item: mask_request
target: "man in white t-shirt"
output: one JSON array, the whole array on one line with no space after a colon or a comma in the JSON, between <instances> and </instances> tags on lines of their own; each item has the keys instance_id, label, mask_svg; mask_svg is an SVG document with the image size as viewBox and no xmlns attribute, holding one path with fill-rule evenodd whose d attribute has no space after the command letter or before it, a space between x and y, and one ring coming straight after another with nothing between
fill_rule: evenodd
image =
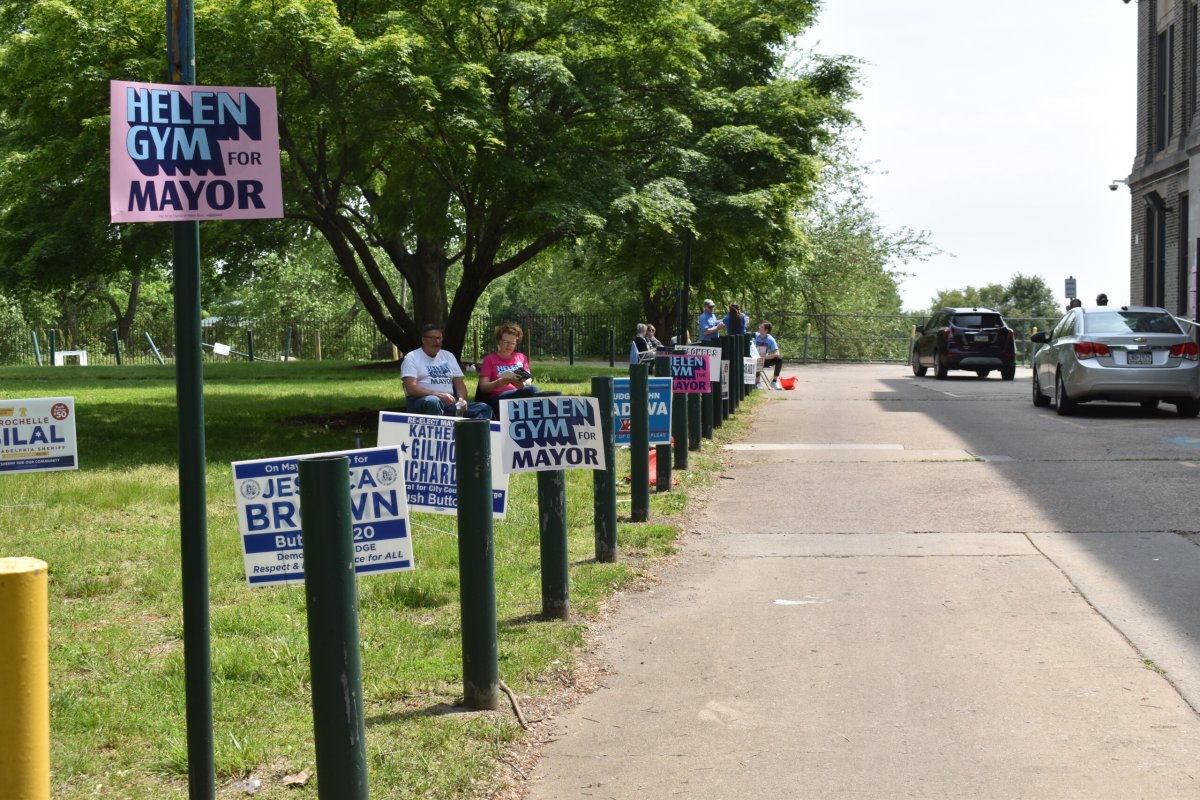
<instances>
[{"instance_id":1,"label":"man in white t-shirt","mask_svg":"<svg viewBox=\"0 0 1200 800\"><path fill-rule=\"evenodd\" d=\"M428 324L422 328L421 347L406 354L401 365L401 375L406 397L406 410L410 413L434 415L464 416L474 419L492 419L491 408L485 403L466 401L467 391L462 371L454 355L441 350L443 335L439 326Z\"/></svg>"}]
</instances>

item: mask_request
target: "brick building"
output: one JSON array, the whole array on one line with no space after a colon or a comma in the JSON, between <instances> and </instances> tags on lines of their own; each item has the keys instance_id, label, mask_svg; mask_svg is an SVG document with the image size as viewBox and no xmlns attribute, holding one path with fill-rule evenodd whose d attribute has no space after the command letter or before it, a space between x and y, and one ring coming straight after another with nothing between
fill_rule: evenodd
<instances>
[{"instance_id":1,"label":"brick building","mask_svg":"<svg viewBox=\"0 0 1200 800\"><path fill-rule=\"evenodd\" d=\"M1137 0L1138 32L1138 68L1136 153L1131 173L1126 180L1131 194L1131 251L1130 302L1162 306L1175 313L1196 318L1195 271L1200 232L1200 103L1197 56L1200 34L1197 0Z\"/></svg>"}]
</instances>

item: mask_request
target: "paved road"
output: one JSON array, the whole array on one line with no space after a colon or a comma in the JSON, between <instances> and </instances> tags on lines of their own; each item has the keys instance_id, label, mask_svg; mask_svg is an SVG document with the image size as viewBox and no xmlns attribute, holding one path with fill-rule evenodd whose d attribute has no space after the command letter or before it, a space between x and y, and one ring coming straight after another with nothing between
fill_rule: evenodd
<instances>
[{"instance_id":1,"label":"paved road","mask_svg":"<svg viewBox=\"0 0 1200 800\"><path fill-rule=\"evenodd\" d=\"M1027 369L1015 381L915 378L900 366L803 367L795 392L771 393L747 439L730 449L727 470L660 587L629 599L604 636L600 656L613 668L606 685L560 719L534 777L531 798L759 798L1198 798L1200 790L1200 551L1185 535L1199 530L1200 422L1126 406L1088 406L1069 419L1031 405Z\"/></svg>"}]
</instances>

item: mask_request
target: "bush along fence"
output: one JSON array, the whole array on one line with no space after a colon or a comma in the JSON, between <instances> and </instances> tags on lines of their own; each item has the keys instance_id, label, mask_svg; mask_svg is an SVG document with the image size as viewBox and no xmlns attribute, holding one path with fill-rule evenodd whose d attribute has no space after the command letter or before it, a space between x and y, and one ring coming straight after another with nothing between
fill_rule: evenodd
<instances>
[{"instance_id":1,"label":"bush along fence","mask_svg":"<svg viewBox=\"0 0 1200 800\"><path fill-rule=\"evenodd\" d=\"M745 335L727 337L721 348L691 347L654 357L655 385L651 386L650 364L630 365L629 378L593 377L591 396L538 396L502 402L502 422L425 417L416 425L443 444L449 432L455 448L439 448L452 467L451 488L458 522L463 696L468 707L497 709L503 684L499 675L493 528L495 505L493 458L501 460L502 474L537 471L542 614L548 620L570 619L566 468L592 469L596 560L610 564L618 559L616 442L630 442L631 522L648 522L652 482L659 493L672 491L672 468L687 468L689 455L737 410L751 388L744 377L754 370L730 369L728 385L722 387L720 359L741 364L750 342ZM406 504L386 497L404 491L412 499L416 481L401 464L398 447L376 447L331 454L234 463L248 581L261 586L302 578L305 582L318 797L366 799L368 783L355 576L385 571L374 566L408 547ZM19 761L12 771L0 771L2 796L49 796L49 738L48 635L20 637L12 661L25 672L8 682L31 702L0 703L0 731L18 731ZM0 629L17 630L32 624L46 634L46 564L30 560L0 560ZM189 755L190 781L213 766ZM185 595L184 614L208 614ZM299 518L289 498L299 476ZM11 574L31 577L12 592ZM278 489L287 484L289 492L261 492L264 481ZM363 491L379 494L370 506ZM208 662L208 653L184 654ZM389 503L400 521L387 517ZM211 712L204 721L211 738ZM517 719L525 725L514 698Z\"/></svg>"}]
</instances>

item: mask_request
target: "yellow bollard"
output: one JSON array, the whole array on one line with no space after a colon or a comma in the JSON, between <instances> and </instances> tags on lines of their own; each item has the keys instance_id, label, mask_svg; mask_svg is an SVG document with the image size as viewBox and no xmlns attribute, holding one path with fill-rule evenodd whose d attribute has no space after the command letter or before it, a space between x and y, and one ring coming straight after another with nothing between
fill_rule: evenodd
<instances>
[{"instance_id":1,"label":"yellow bollard","mask_svg":"<svg viewBox=\"0 0 1200 800\"><path fill-rule=\"evenodd\" d=\"M50 758L48 652L48 587L47 564L37 558L0 558L0 691L0 798L7 800L50 800Z\"/></svg>"}]
</instances>

